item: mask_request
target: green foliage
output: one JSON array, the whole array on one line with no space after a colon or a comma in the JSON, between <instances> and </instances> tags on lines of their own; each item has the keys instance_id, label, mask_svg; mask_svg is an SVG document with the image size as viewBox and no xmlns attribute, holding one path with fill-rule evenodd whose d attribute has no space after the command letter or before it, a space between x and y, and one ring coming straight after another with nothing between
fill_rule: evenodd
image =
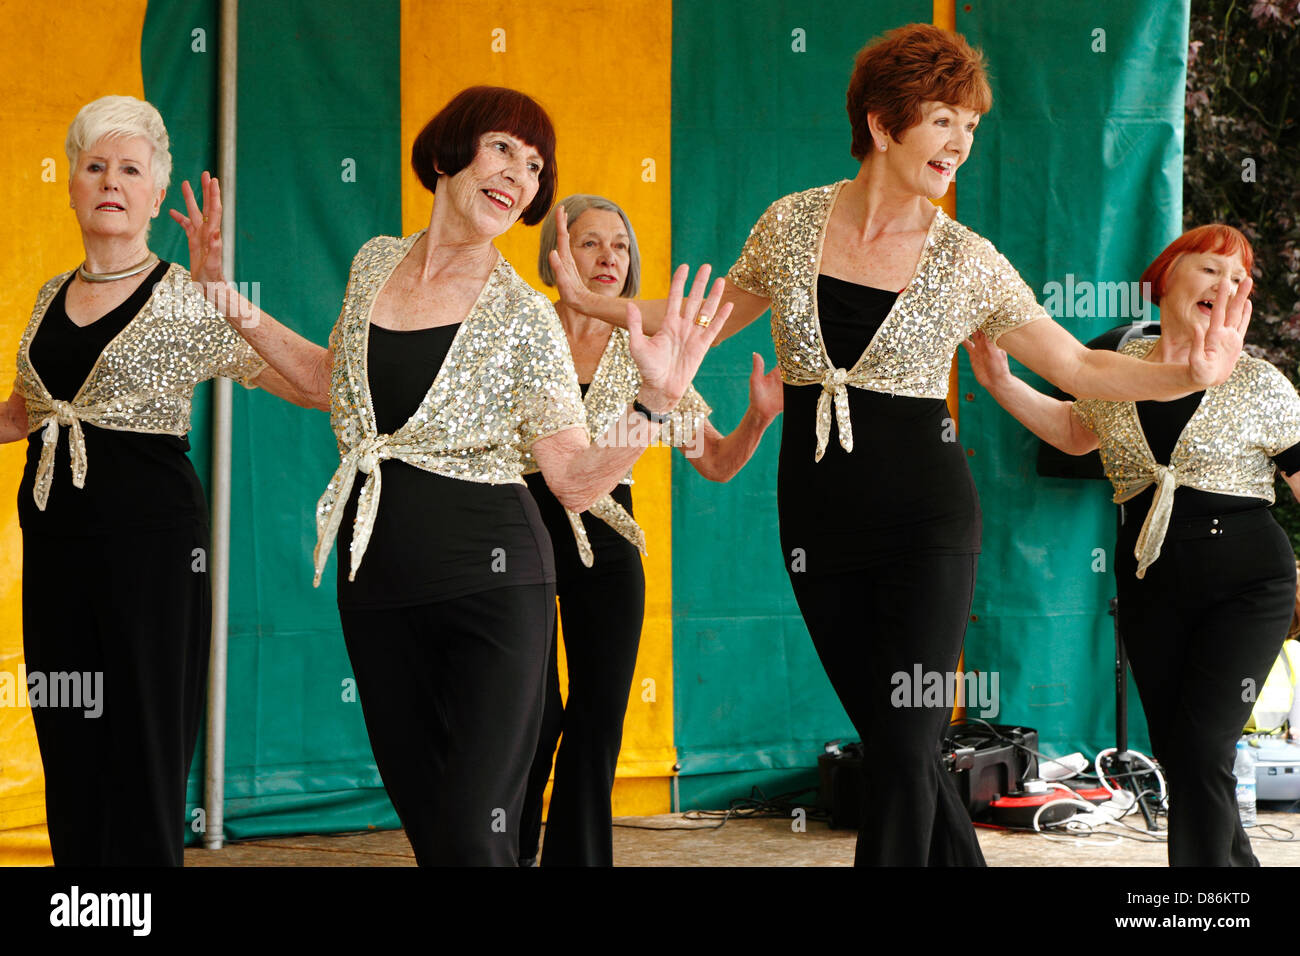
<instances>
[{"instance_id":1,"label":"green foliage","mask_svg":"<svg viewBox=\"0 0 1300 956\"><path fill-rule=\"evenodd\" d=\"M1192 0L1186 93L1186 132L1184 178L1184 224L1186 228L1217 221L1235 226L1248 236L1255 250L1253 316L1247 338L1247 351L1273 363L1294 382L1300 382L1300 91L1300 5L1294 0ZM1275 516L1300 551L1300 508L1287 485L1278 479Z\"/></svg>"}]
</instances>

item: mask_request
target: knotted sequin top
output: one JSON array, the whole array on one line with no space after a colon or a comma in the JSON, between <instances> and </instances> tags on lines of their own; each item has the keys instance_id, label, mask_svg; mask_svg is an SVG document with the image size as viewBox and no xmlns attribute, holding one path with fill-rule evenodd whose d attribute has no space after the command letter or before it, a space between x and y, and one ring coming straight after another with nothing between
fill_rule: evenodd
<instances>
[{"instance_id":1,"label":"knotted sequin top","mask_svg":"<svg viewBox=\"0 0 1300 956\"><path fill-rule=\"evenodd\" d=\"M424 231L404 238L378 237L367 242L354 258L341 312L329 339L333 360L331 391L331 421L342 461L318 502L314 584L318 585L358 470L366 476L358 501L351 547L349 580L353 580L369 541L381 494L381 461L394 458L436 474L473 482L522 484L524 453L535 441L569 428L586 428L586 416L565 334L549 300L526 284L504 258L500 259L455 336L445 360L416 412L393 434L378 434L369 388L367 358L371 306L385 283Z\"/></svg>"},{"instance_id":2,"label":"knotted sequin top","mask_svg":"<svg viewBox=\"0 0 1300 956\"><path fill-rule=\"evenodd\" d=\"M183 436L190 432L191 400L196 385L217 375L234 379L249 387L267 365L205 298L184 268L173 263L155 287L145 306L103 350L79 390L70 401L54 400L32 365L29 349L49 306L71 273L54 277L42 287L19 346L17 360L17 387L25 399L29 434L43 427L42 446L32 493L38 509L45 510L51 485L54 456L60 427L68 427L74 487L84 487L89 466L81 422L112 430Z\"/></svg>"},{"instance_id":3,"label":"knotted sequin top","mask_svg":"<svg viewBox=\"0 0 1300 956\"><path fill-rule=\"evenodd\" d=\"M832 403L842 448L853 451L847 385L896 395L940 399L947 395L950 365L957 346L978 328L995 341L1005 333L1047 315L1028 286L992 244L936 209L915 273L861 357L851 368L836 368L827 355L819 327L816 288L826 230L834 203L846 181L785 196L770 205L755 225L727 279L741 289L771 299L772 335L784 382L793 385L820 385L824 389L817 406L817 460L821 459L829 439Z\"/></svg>"},{"instance_id":4,"label":"knotted sequin top","mask_svg":"<svg viewBox=\"0 0 1300 956\"><path fill-rule=\"evenodd\" d=\"M629 336L625 329L614 327L584 399L588 431L597 444L609 427L622 418L640 390L641 376L628 346ZM700 425L713 411L693 387L688 387L672 413L672 417L660 426L658 442L673 447L690 446L695 442ZM644 532L624 507L607 494L593 504L588 512L605 522L645 554ZM593 565L594 557L580 514L564 509L575 535L580 560L587 568ZM524 472L531 473L540 470L530 454L526 454ZM630 470L622 483L632 484Z\"/></svg>"},{"instance_id":5,"label":"knotted sequin top","mask_svg":"<svg viewBox=\"0 0 1300 956\"><path fill-rule=\"evenodd\" d=\"M1174 493L1179 485L1208 492L1258 498L1273 504L1275 467L1270 458L1300 441L1300 398L1289 381L1270 363L1242 354L1226 382L1206 389L1203 399L1178 438L1167 466L1157 462L1146 440L1135 403L1093 399L1076 401L1071 408L1082 424L1097 435L1104 468L1115 489L1114 503L1127 502L1155 482L1157 489L1139 535L1135 551L1138 579L1159 556L1172 513ZM1160 340L1140 339L1127 343L1120 352L1140 358L1147 356Z\"/></svg>"}]
</instances>

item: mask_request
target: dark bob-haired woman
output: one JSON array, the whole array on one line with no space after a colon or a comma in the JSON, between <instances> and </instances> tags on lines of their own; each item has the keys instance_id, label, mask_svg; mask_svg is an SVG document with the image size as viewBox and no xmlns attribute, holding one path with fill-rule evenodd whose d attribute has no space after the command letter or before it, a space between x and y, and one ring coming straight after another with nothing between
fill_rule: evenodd
<instances>
[{"instance_id":1,"label":"dark bob-haired woman","mask_svg":"<svg viewBox=\"0 0 1300 956\"><path fill-rule=\"evenodd\" d=\"M1224 380L1241 349L1245 290L1182 361L1155 365L1086 349L1047 315L1007 260L989 243L933 206L969 154L979 119L992 105L982 59L959 35L919 23L892 31L860 50L847 93L853 155L861 165L854 179L785 196L771 205L756 224L728 277L724 299L736 307L725 334L733 334L771 308L773 338L786 389L777 487L782 551L803 557L790 568L791 585L816 649L842 704L873 755L863 787L872 804L863 810L857 864L979 865L983 860L971 822L938 750L950 709L891 707L892 674L956 669L972 597L981 532L979 503L963 449L954 438L945 400L954 350L978 328L1037 373L1076 395L1115 399L1170 397ZM585 314L621 324L619 310L584 288L560 242L556 266L561 299ZM660 303L640 303L647 328L656 326ZM856 438L870 450L853 454Z\"/></svg>"},{"instance_id":2,"label":"dark bob-haired woman","mask_svg":"<svg viewBox=\"0 0 1300 956\"><path fill-rule=\"evenodd\" d=\"M353 262L343 307L327 348L318 347L264 314L234 324L268 362L330 414L342 461L317 506L316 580L339 534L338 605L377 765L420 864L517 864L518 821L542 712L546 656L555 609L555 570L551 542L522 476L524 453L530 452L558 500L582 512L613 487L657 434L659 421L683 394L718 330L698 314L725 317L720 282L706 303L702 275L683 302L684 266L674 278L668 319L651 339L641 335L635 309L629 309L632 349L644 386L604 437L589 442L581 396L563 331L549 300L525 284L492 244L517 221L536 224L548 211L555 189L555 138L550 119L532 99L514 90L479 86L460 93L431 120L412 145L412 166L435 198L428 228L403 239L380 237L365 243ZM192 266L214 301L232 300L231 317L253 310L224 287L220 268L219 191L205 176L206 222L186 185Z\"/></svg>"}]
</instances>

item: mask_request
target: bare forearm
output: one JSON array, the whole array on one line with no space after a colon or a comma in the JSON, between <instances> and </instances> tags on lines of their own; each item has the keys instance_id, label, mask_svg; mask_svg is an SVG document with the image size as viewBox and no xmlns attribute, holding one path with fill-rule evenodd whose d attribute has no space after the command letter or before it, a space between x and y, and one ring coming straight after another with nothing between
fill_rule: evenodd
<instances>
[{"instance_id":1,"label":"bare forearm","mask_svg":"<svg viewBox=\"0 0 1300 956\"><path fill-rule=\"evenodd\" d=\"M746 465L757 448L766 429L773 420L759 413L751 405L735 429L728 435L722 436L706 422L699 427L706 429L704 437L704 453L698 457L690 459L698 472L709 481L727 482Z\"/></svg>"},{"instance_id":2,"label":"bare forearm","mask_svg":"<svg viewBox=\"0 0 1300 956\"><path fill-rule=\"evenodd\" d=\"M1078 398L1090 398L1114 401L1169 400L1197 391L1202 387L1193 382L1187 364L1149 362L1110 351L1088 349L1082 356L1072 389L1059 382L1063 389Z\"/></svg>"},{"instance_id":3,"label":"bare forearm","mask_svg":"<svg viewBox=\"0 0 1300 956\"><path fill-rule=\"evenodd\" d=\"M296 395L282 395L296 404L325 409L329 407L330 375L333 357L329 349L315 344L248 301L229 285L208 284L200 286L209 302L215 306L244 338L283 379Z\"/></svg>"},{"instance_id":4,"label":"bare forearm","mask_svg":"<svg viewBox=\"0 0 1300 956\"><path fill-rule=\"evenodd\" d=\"M551 491L567 509L578 512L584 511L616 486L658 435L660 427L630 409L589 445L549 467L539 456L544 478Z\"/></svg>"},{"instance_id":5,"label":"bare forearm","mask_svg":"<svg viewBox=\"0 0 1300 956\"><path fill-rule=\"evenodd\" d=\"M1037 437L1069 454L1081 454L1092 449L1084 447L1072 420L1071 403L1055 399L1040 392L1014 376L1008 375L985 386L1001 407Z\"/></svg>"},{"instance_id":6,"label":"bare forearm","mask_svg":"<svg viewBox=\"0 0 1300 956\"><path fill-rule=\"evenodd\" d=\"M581 311L587 315L624 329L628 328L627 315L629 299L592 294L581 304ZM667 306L667 299L637 299L633 300L641 315L643 335L653 335L662 325Z\"/></svg>"}]
</instances>

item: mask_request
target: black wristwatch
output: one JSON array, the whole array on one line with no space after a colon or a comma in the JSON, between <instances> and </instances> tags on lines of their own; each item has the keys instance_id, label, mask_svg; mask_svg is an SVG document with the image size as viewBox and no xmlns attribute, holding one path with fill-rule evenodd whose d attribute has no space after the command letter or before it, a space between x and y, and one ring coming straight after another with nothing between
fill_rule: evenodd
<instances>
[{"instance_id":1,"label":"black wristwatch","mask_svg":"<svg viewBox=\"0 0 1300 956\"><path fill-rule=\"evenodd\" d=\"M671 418L671 412L657 413L652 411L637 399L632 403L634 411L641 414L645 417L652 423L661 424L667 421Z\"/></svg>"}]
</instances>

